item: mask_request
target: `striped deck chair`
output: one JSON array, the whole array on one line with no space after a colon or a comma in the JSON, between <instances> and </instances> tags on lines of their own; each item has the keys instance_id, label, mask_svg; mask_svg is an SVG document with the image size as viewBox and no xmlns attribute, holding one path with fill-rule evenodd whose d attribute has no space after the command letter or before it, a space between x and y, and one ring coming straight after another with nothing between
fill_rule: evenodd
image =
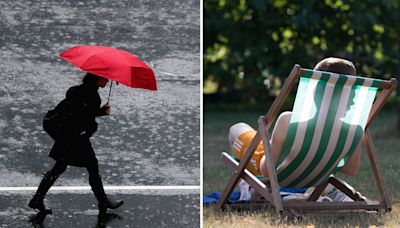
<instances>
[{"instance_id":1,"label":"striped deck chair","mask_svg":"<svg viewBox=\"0 0 400 228\"><path fill-rule=\"evenodd\" d=\"M245 180L275 208L277 212L282 212L286 209L308 210L363 209L370 210L391 209L391 204L387 196L385 184L377 162L375 149L368 131L368 127L398 83L393 78L389 81L302 69L299 65L295 65L281 91L266 115L259 118L257 134L247 149L244 156L239 163L226 153L222 153L222 159L224 163L235 171L222 194L218 207L223 209L228 197L241 177ZM334 175L348 160L363 137L374 174L381 197L380 201L374 201L366 200L348 184ZM298 81L298 87L287 135L277 162L273 165L271 152L269 129L287 96ZM262 140L266 156L265 160L269 175L266 182L261 181L250 172L246 168L257 146ZM294 187L298 188L315 187L315 189L306 202L283 202L279 194L279 187ZM354 200L354 202L315 202L330 183ZM379 96L375 99L377 92L381 90Z\"/></svg>"}]
</instances>

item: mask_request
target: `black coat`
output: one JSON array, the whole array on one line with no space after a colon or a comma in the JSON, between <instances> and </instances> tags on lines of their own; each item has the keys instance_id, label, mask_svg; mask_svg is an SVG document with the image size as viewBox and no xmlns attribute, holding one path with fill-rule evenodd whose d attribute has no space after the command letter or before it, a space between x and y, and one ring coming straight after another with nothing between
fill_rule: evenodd
<instances>
[{"instance_id":1,"label":"black coat","mask_svg":"<svg viewBox=\"0 0 400 228\"><path fill-rule=\"evenodd\" d=\"M73 119L69 127L76 134L67 134L61 139L56 140L50 152L49 156L56 160L64 160L69 165L84 167L92 165L97 165L98 161L97 160L89 138L97 131L97 123L94 117L106 115L105 110L100 108L101 100L97 91L98 87L92 84L84 84L70 88L67 92L65 100L63 102L68 102L68 110L73 113Z\"/></svg>"}]
</instances>

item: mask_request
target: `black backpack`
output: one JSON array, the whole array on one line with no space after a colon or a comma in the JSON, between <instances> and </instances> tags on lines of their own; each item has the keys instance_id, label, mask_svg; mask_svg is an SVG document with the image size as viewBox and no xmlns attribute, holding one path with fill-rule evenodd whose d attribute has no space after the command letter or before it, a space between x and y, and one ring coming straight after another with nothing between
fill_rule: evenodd
<instances>
[{"instance_id":1,"label":"black backpack","mask_svg":"<svg viewBox=\"0 0 400 228\"><path fill-rule=\"evenodd\" d=\"M59 103L54 109L48 111L45 115L43 121L43 129L55 140L57 140L72 136L76 134L76 132L74 129L74 115L72 105L70 101L65 99Z\"/></svg>"}]
</instances>

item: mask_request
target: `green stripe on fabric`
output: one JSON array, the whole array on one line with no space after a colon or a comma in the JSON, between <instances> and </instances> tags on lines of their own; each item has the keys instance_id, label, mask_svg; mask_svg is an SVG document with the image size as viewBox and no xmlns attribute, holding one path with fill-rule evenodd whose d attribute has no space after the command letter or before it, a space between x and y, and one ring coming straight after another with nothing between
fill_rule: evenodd
<instances>
[{"instance_id":1,"label":"green stripe on fabric","mask_svg":"<svg viewBox=\"0 0 400 228\"><path fill-rule=\"evenodd\" d=\"M346 83L348 78L346 77L340 77L340 76L339 74L339 78L336 84L340 84L342 86ZM343 87L342 88L343 90Z\"/></svg>"},{"instance_id":2,"label":"green stripe on fabric","mask_svg":"<svg viewBox=\"0 0 400 228\"><path fill-rule=\"evenodd\" d=\"M337 167L335 167L331 174L336 174L338 170L344 166L353 154L355 150L362 137L364 132L362 128L359 126L358 125L355 131L355 134L351 147L348 152L344 155L342 160L338 163Z\"/></svg>"},{"instance_id":3,"label":"green stripe on fabric","mask_svg":"<svg viewBox=\"0 0 400 228\"><path fill-rule=\"evenodd\" d=\"M359 126L358 128L357 126L355 138L352 145L347 154L343 157L344 161L344 164L340 165L341 166L336 167L333 173L335 173L347 163L347 162L353 154L362 137L363 136L365 127L368 120L369 114L370 111L375 97L376 96L377 88L373 88L371 86L368 90L367 96L362 108L363 111L358 124Z\"/></svg>"},{"instance_id":4,"label":"green stripe on fabric","mask_svg":"<svg viewBox=\"0 0 400 228\"><path fill-rule=\"evenodd\" d=\"M360 86L364 84L365 80L364 78L356 78L356 80L354 84L354 86Z\"/></svg>"},{"instance_id":5,"label":"green stripe on fabric","mask_svg":"<svg viewBox=\"0 0 400 228\"><path fill-rule=\"evenodd\" d=\"M350 124L348 124L353 116L354 114L354 109L350 109L350 108L353 104L352 100L360 94L358 94L359 90L359 86L353 86L351 90L356 92L355 96L350 96L347 103L346 107L346 111L351 112L346 114L341 127L338 140L336 146L332 155L329 159L327 163L323 168L319 174L308 183L307 182L306 186L313 186L316 182L321 181L322 177L326 176L326 172L332 167L337 159L340 155L344 147L348 133L349 133Z\"/></svg>"},{"instance_id":6,"label":"green stripe on fabric","mask_svg":"<svg viewBox=\"0 0 400 228\"><path fill-rule=\"evenodd\" d=\"M339 78L341 82L342 80L343 84L347 81L348 78L347 75L341 74L339 74Z\"/></svg>"},{"instance_id":7,"label":"green stripe on fabric","mask_svg":"<svg viewBox=\"0 0 400 228\"><path fill-rule=\"evenodd\" d=\"M318 118L323 97L327 83L327 81L323 80L319 80L316 87L314 95L314 103L317 108L313 108L317 110L316 111L312 119L307 121L307 126L304 139L299 153L284 170L280 171L277 176L279 181L281 181L288 177L302 162L306 156L308 152L312 142L315 130L315 126L317 122ZM312 102L311 100L306 102Z\"/></svg>"},{"instance_id":8,"label":"green stripe on fabric","mask_svg":"<svg viewBox=\"0 0 400 228\"><path fill-rule=\"evenodd\" d=\"M312 70L307 69L303 69L303 73L304 72L302 76L302 77L311 78L313 74L314 71Z\"/></svg>"},{"instance_id":9,"label":"green stripe on fabric","mask_svg":"<svg viewBox=\"0 0 400 228\"><path fill-rule=\"evenodd\" d=\"M332 131L336 117L337 112L340 100L343 89L343 83L339 83L341 84L336 84L333 92L326 120L319 145L315 155L310 163L300 176L290 183L288 187L292 187L296 186L305 178L311 174L311 173L316 167L322 158L325 154ZM346 80L348 79L339 78L339 80Z\"/></svg>"},{"instance_id":10,"label":"green stripe on fabric","mask_svg":"<svg viewBox=\"0 0 400 228\"><path fill-rule=\"evenodd\" d=\"M299 83L295 101L291 118L284 144L281 150L278 160L276 164L277 167L282 163L289 153L293 144L297 130L298 124L299 119L300 121L301 114L301 110L305 101L305 98L307 90L308 85L311 79L307 78L301 77Z\"/></svg>"},{"instance_id":11,"label":"green stripe on fabric","mask_svg":"<svg viewBox=\"0 0 400 228\"><path fill-rule=\"evenodd\" d=\"M373 82L371 86L372 87L378 88L382 83L382 80L373 79Z\"/></svg>"},{"instance_id":12,"label":"green stripe on fabric","mask_svg":"<svg viewBox=\"0 0 400 228\"><path fill-rule=\"evenodd\" d=\"M331 76L332 75L326 72L322 72L320 80L328 81L330 78Z\"/></svg>"},{"instance_id":13,"label":"green stripe on fabric","mask_svg":"<svg viewBox=\"0 0 400 228\"><path fill-rule=\"evenodd\" d=\"M367 78L362 76L356 76L341 74L339 74L339 82L350 77L357 79L356 80L355 85L361 85L363 84L365 80L371 80L372 82L371 88L372 87L378 87L382 84L382 80L378 79L371 78ZM310 69L306 69L302 68L303 72L304 72L302 76L303 77L311 78L313 74L314 71ZM322 74L332 75L331 74L330 72L322 72ZM329 80L329 78L323 77L323 80Z\"/></svg>"}]
</instances>

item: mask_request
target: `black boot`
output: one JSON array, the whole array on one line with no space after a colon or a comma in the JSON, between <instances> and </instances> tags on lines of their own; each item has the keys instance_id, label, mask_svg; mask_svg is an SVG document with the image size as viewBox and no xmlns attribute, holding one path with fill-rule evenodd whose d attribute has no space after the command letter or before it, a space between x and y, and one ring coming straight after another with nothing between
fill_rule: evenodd
<instances>
[{"instance_id":1,"label":"black boot","mask_svg":"<svg viewBox=\"0 0 400 228\"><path fill-rule=\"evenodd\" d=\"M98 175L93 175L89 177L89 182L96 198L98 201L99 212L104 212L108 209L115 209L119 207L124 203L122 200L114 201L110 200L106 195L103 186L100 175L96 174Z\"/></svg>"},{"instance_id":2,"label":"black boot","mask_svg":"<svg viewBox=\"0 0 400 228\"><path fill-rule=\"evenodd\" d=\"M50 210L46 210L43 201L45 196L47 192L54 183L58 177L58 175L53 175L50 171L45 174L45 175L40 184L35 194L28 204L29 207L34 209L38 209L39 211L44 212L51 213L51 211Z\"/></svg>"},{"instance_id":3,"label":"black boot","mask_svg":"<svg viewBox=\"0 0 400 228\"><path fill-rule=\"evenodd\" d=\"M99 205L99 209L101 212L105 212L108 209L115 209L121 206L124 202L121 200L115 201L111 200L106 197L106 198L99 202L98 207Z\"/></svg>"}]
</instances>

